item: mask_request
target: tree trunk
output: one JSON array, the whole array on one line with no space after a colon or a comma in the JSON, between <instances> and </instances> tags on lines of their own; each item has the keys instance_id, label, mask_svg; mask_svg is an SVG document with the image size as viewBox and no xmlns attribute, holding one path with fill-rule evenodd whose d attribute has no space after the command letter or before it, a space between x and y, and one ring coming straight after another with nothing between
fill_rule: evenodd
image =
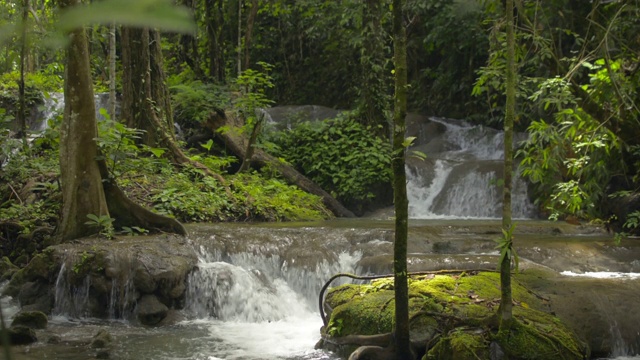
<instances>
[{"instance_id":1,"label":"tree trunk","mask_svg":"<svg viewBox=\"0 0 640 360\"><path fill-rule=\"evenodd\" d=\"M393 28L394 50L395 84L393 134L393 157L392 161L394 194L395 218L394 265L395 313L395 335L396 359L413 359L410 346L408 292L407 267L408 210L408 202L406 186L405 157L405 149L404 145L406 129L405 120L407 109L407 81L406 32L403 19L404 0L393 0Z\"/></svg>"},{"instance_id":2,"label":"tree trunk","mask_svg":"<svg viewBox=\"0 0 640 360\"><path fill-rule=\"evenodd\" d=\"M240 76L242 69L242 40L242 0L238 0L238 16L237 21L238 19L237 28L237 60L236 58L237 66L237 76Z\"/></svg>"},{"instance_id":3,"label":"tree trunk","mask_svg":"<svg viewBox=\"0 0 640 360\"><path fill-rule=\"evenodd\" d=\"M133 128L147 131L142 139L143 143L151 147L163 147L168 150L167 154L176 165L188 164L201 170L224 184L224 179L205 166L188 158L177 144L174 137L172 112L163 69L163 60L160 45L160 33L156 30L128 28L124 27L122 31L123 94L123 118L127 120L127 126Z\"/></svg>"},{"instance_id":4,"label":"tree trunk","mask_svg":"<svg viewBox=\"0 0 640 360\"><path fill-rule=\"evenodd\" d=\"M386 56L384 52L385 36L380 20L382 16L380 0L367 0L363 7L363 31L364 45L361 49L360 59L363 87L359 107L359 112L361 116L361 121L365 126L370 126L377 135L386 139L390 138L390 124L386 112L390 105L386 85L389 78L384 66Z\"/></svg>"},{"instance_id":5,"label":"tree trunk","mask_svg":"<svg viewBox=\"0 0 640 360\"><path fill-rule=\"evenodd\" d=\"M88 214L99 216L109 215L99 167L97 162L98 150L96 142L97 132L93 87L91 77L88 47L85 30L81 28L72 31L70 35L71 40L67 53L66 73L64 91L65 102L64 119L61 128L60 158L62 194L61 222L58 229L60 240L65 241L95 234L97 229L86 224ZM80 0L61 0L61 7L68 7L80 4Z\"/></svg>"},{"instance_id":6,"label":"tree trunk","mask_svg":"<svg viewBox=\"0 0 640 360\"><path fill-rule=\"evenodd\" d=\"M513 167L513 151L512 147L513 137L513 126L515 115L515 94L516 90L515 47L514 24L513 12L514 10L513 0L507 0L505 9L506 13L506 31L507 35L506 64L506 102L504 132L504 179L503 198L502 227L508 249L500 265L501 295L501 300L499 309L500 325L500 330L508 330L513 319L512 310L511 269L511 256L512 240L511 236L512 218L511 200Z\"/></svg>"},{"instance_id":7,"label":"tree trunk","mask_svg":"<svg viewBox=\"0 0 640 360\"><path fill-rule=\"evenodd\" d=\"M160 39L157 31L146 28L136 28L122 27L123 97L123 103L122 114L128 127L147 131L142 138L143 143L152 147L157 147L162 143L162 139L168 135L172 137L173 131L172 115L165 83L164 73L162 69L162 62L161 53L158 53Z\"/></svg>"},{"instance_id":8,"label":"tree trunk","mask_svg":"<svg viewBox=\"0 0 640 360\"><path fill-rule=\"evenodd\" d=\"M20 68L19 90L18 109L17 118L20 129L18 135L22 140L24 150L28 149L27 135L26 114L25 86L25 82L24 78L26 70L27 54L26 46L27 40L27 25L29 14L29 0L23 0L22 19L22 27L20 41Z\"/></svg>"},{"instance_id":9,"label":"tree trunk","mask_svg":"<svg viewBox=\"0 0 640 360\"><path fill-rule=\"evenodd\" d=\"M221 84L225 82L225 71L224 56L222 40L222 30L224 26L224 20L222 7L223 5L221 0L205 0L205 19L207 38L208 43L209 77L215 81Z\"/></svg>"},{"instance_id":10,"label":"tree trunk","mask_svg":"<svg viewBox=\"0 0 640 360\"><path fill-rule=\"evenodd\" d=\"M95 139L98 135L92 80L91 78L88 45L84 29L76 29L70 33L71 42L67 54L65 85L64 89L65 101L64 119L61 128L61 137L60 156L63 205L61 211L62 218L58 231L59 240L66 241L94 234L99 230L86 224L88 214L115 217L114 226L140 226L150 230L158 230L186 234L184 227L174 219L155 214L131 202L117 186L107 172L104 160L97 160L99 153ZM62 7L77 6L80 0L61 0Z\"/></svg>"},{"instance_id":11,"label":"tree trunk","mask_svg":"<svg viewBox=\"0 0 640 360\"><path fill-rule=\"evenodd\" d=\"M250 68L250 57L253 28L258 11L258 0L252 0L251 11L248 16L246 29L245 36L244 46L245 50L244 53L244 68L245 70Z\"/></svg>"},{"instance_id":12,"label":"tree trunk","mask_svg":"<svg viewBox=\"0 0 640 360\"><path fill-rule=\"evenodd\" d=\"M111 23L109 27L109 93L109 105L108 103L109 110L108 112L112 120L116 121L116 53L116 27L115 23Z\"/></svg>"},{"instance_id":13,"label":"tree trunk","mask_svg":"<svg viewBox=\"0 0 640 360\"><path fill-rule=\"evenodd\" d=\"M194 74L197 79L203 79L204 77L200 66L201 62L199 48L198 50L197 34L181 34L179 37L180 51L178 55L177 55L181 63L187 64ZM182 0L182 5L188 8L194 13L196 18L200 15L196 13L199 9L194 0Z\"/></svg>"},{"instance_id":14,"label":"tree trunk","mask_svg":"<svg viewBox=\"0 0 640 360\"><path fill-rule=\"evenodd\" d=\"M356 216L351 211L347 209L333 197L312 181L300 173L295 169L260 149L256 148L252 157L252 164L258 167L269 166L276 171L281 174L284 179L307 192L321 197L326 207L339 217L347 217L351 218ZM222 112L210 116L205 126L211 129L216 136L223 141L229 151L241 159L245 159L247 155L246 151L248 147L248 140L240 134L239 130L242 126L239 120L227 116ZM229 126L228 130L224 132L217 131L223 126Z\"/></svg>"}]
</instances>

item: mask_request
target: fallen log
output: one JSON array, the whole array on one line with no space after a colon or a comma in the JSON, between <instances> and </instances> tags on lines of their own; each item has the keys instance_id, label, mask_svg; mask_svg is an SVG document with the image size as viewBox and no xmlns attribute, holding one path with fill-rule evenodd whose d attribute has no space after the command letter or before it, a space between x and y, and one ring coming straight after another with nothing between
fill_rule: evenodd
<instances>
[{"instance_id":1,"label":"fallen log","mask_svg":"<svg viewBox=\"0 0 640 360\"><path fill-rule=\"evenodd\" d=\"M216 137L223 142L228 149L236 156L243 160L248 161L251 165L259 168L267 165L279 173L286 181L297 186L301 189L307 192L321 197L325 206L330 210L338 217L346 217L350 218L355 217L354 213L345 207L337 200L322 188L299 172L294 168L271 155L259 148L255 148L251 159L245 159L247 152L248 139L241 133L242 121L236 117L221 111L211 114L207 120L203 125L212 130Z\"/></svg>"}]
</instances>

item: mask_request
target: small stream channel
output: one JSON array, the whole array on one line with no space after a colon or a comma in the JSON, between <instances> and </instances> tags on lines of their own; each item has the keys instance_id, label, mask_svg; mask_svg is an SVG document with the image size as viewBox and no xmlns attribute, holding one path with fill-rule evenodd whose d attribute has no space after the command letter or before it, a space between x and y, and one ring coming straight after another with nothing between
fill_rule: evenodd
<instances>
[{"instance_id":1,"label":"small stream channel","mask_svg":"<svg viewBox=\"0 0 640 360\"><path fill-rule=\"evenodd\" d=\"M127 318L126 312L109 320L82 318L82 300L71 301L63 296L56 296L56 313L50 320L48 329L39 334L40 341L33 345L14 348L15 359L80 359L95 358L95 352L86 346L98 329L107 329L114 338L113 359L180 359L203 360L229 359L264 360L302 360L339 359L331 353L314 349L322 322L317 310L317 296L326 279L337 272L372 273L388 273L391 266L393 222L361 219L299 224L221 224L189 226L189 245L199 254L198 269L189 275L184 308L172 315L176 320L172 326L144 327ZM610 344L612 357L636 355L640 349L640 325L625 320L632 309L637 309L640 297L627 298L623 304L609 295L621 289L638 289L636 295L640 296L640 242L631 238L615 246L611 237L596 229L542 221L520 221L517 226L516 244L524 268L537 266L551 269L571 287L591 286L590 301L600 303L609 323L599 330ZM499 222L491 220L415 220L410 222L409 247L410 271L449 268L494 269L497 262L493 239L498 236ZM5 297L2 306L9 319L18 309L14 302ZM602 280L594 277L614 274L626 277ZM559 291L558 297L570 297L572 293Z\"/></svg>"}]
</instances>

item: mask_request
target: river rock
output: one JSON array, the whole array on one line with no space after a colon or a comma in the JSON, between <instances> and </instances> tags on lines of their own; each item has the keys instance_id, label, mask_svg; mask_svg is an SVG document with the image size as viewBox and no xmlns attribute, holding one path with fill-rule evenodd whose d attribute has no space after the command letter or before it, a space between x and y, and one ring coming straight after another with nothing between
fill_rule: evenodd
<instances>
[{"instance_id":1,"label":"river rock","mask_svg":"<svg viewBox=\"0 0 640 360\"><path fill-rule=\"evenodd\" d=\"M160 302L156 296L152 295L144 295L139 301L136 308L136 316L140 322L144 325L155 325L157 324L166 317L169 310L167 306Z\"/></svg>"},{"instance_id":2,"label":"river rock","mask_svg":"<svg viewBox=\"0 0 640 360\"><path fill-rule=\"evenodd\" d=\"M37 342L36 334L34 330L28 327L19 325L19 326L12 327L6 330L8 334L10 343L13 345L25 345Z\"/></svg>"},{"instance_id":3,"label":"river rock","mask_svg":"<svg viewBox=\"0 0 640 360\"><path fill-rule=\"evenodd\" d=\"M93 338L91 342L90 347L94 349L102 348L106 348L110 346L111 346L113 339L109 332L103 329L100 329Z\"/></svg>"},{"instance_id":4,"label":"river rock","mask_svg":"<svg viewBox=\"0 0 640 360\"><path fill-rule=\"evenodd\" d=\"M48 321L47 315L42 312L38 311L22 311L15 315L10 327L21 326L25 326L34 329L44 329L47 327Z\"/></svg>"}]
</instances>

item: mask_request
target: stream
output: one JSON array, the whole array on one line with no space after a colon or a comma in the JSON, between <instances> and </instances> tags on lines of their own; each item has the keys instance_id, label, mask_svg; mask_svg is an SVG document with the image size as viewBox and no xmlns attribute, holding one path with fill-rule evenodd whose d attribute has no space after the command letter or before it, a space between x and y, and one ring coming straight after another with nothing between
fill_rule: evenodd
<instances>
[{"instance_id":1,"label":"stream","mask_svg":"<svg viewBox=\"0 0 640 360\"><path fill-rule=\"evenodd\" d=\"M71 297L62 280L57 282L54 311L47 329L38 333L39 342L29 346L13 347L13 354L16 360L54 359L65 360L95 358L96 354L87 345L99 329L106 329L113 337L115 346L109 358L124 360L152 359L167 360L304 360L339 359L333 353L313 349L320 336L321 319L317 307L318 294L325 281L336 273L387 274L391 272L393 248L393 210L386 209L361 219L341 219L317 223L235 224L188 225L188 244L198 255L198 267L189 276L182 310L171 312L169 326L141 327L131 316L131 308L117 309L115 302L109 305L109 320L83 317L87 289L73 289ZM408 265L410 271L449 269L495 269L498 259L494 239L500 235L501 188L498 184L500 180L503 137L501 132L462 121L409 115L408 136L417 136L415 148L429 155L426 161L408 160L407 169L410 216ZM595 325L591 335L606 343L610 359L640 359L640 319L636 320L640 299L640 240L626 239L615 245L612 236L597 228L537 220L535 208L528 199L526 184L518 178L514 190L513 211L516 219L515 245L523 267L540 267L553 271L562 286L557 289L556 300L575 299L589 304L602 321ZM335 114L333 110L319 107L270 108L270 121L289 124L287 118L303 110L318 118ZM20 308L12 298L1 298L5 318L9 323ZM570 303L566 311L571 321L583 317L582 308ZM57 96L47 101L52 112L61 106Z\"/></svg>"},{"instance_id":2,"label":"stream","mask_svg":"<svg viewBox=\"0 0 640 360\"><path fill-rule=\"evenodd\" d=\"M175 324L161 327L143 327L128 319L126 314L107 320L85 318L77 315L81 301L69 301L56 296L56 309L47 329L40 334L38 344L14 348L15 359L85 359L95 357L94 351L86 346L98 329L106 329L114 338L115 347L110 357L115 359L268 360L338 359L333 353L314 349L322 322L317 309L317 296L326 279L338 272L352 272L360 274L389 273L391 265L393 222L386 220L357 219L309 223L279 224L218 224L189 226L189 243L199 254L198 270L189 275L184 309L175 313ZM631 238L615 246L611 237L596 229L543 221L518 221L516 246L525 266L544 266L557 272L558 276L573 281L605 281L640 289L640 242ZM411 271L451 268L478 268L495 269L497 254L493 249L499 226L498 220L414 220L410 222L409 245L409 265ZM640 336L622 336L630 330L622 326L627 310L614 311L605 293L599 293L603 311L610 311L610 328L601 330L609 335L613 345L612 357L621 359L638 353ZM3 298L3 309L9 320L19 309L11 299ZM602 280L596 278L619 276L619 278ZM634 332L640 331L636 322Z\"/></svg>"}]
</instances>

